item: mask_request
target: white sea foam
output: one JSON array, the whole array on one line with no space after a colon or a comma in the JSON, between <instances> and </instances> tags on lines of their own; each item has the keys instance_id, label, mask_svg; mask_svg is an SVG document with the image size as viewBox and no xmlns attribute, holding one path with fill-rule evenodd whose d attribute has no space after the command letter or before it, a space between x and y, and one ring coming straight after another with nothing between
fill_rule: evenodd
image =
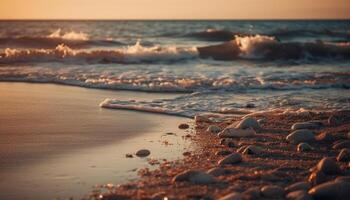
<instances>
[{"instance_id":1,"label":"white sea foam","mask_svg":"<svg viewBox=\"0 0 350 200\"><path fill-rule=\"evenodd\" d=\"M329 111L333 110L350 109L350 94L344 94L341 99L336 95L340 92L347 92L343 89L341 90L327 90L317 91L317 92L308 90L295 92L295 91L278 92L274 91L266 92L265 96L262 96L253 91L246 93L214 92L197 93L184 95L171 99L158 99L150 102L132 100L128 101L123 101L116 99L106 99L99 105L104 108L136 110L138 111L176 115L187 117L194 117L195 115L211 113L234 115L244 115L250 113L280 109L287 110L299 110L300 108L308 110ZM254 108L248 108L247 104L254 105Z\"/></svg>"},{"instance_id":2,"label":"white sea foam","mask_svg":"<svg viewBox=\"0 0 350 200\"><path fill-rule=\"evenodd\" d=\"M264 58L264 49L266 49L266 45L270 45L277 44L277 40L273 37L266 36L262 35L256 35L254 36L247 36L239 37L241 36L236 36L234 42L236 42L236 43L240 50L240 57L244 58L253 59L259 59Z\"/></svg>"},{"instance_id":3,"label":"white sea foam","mask_svg":"<svg viewBox=\"0 0 350 200\"><path fill-rule=\"evenodd\" d=\"M89 38L88 34L81 32L76 32L72 31L64 33L63 34L61 29L57 29L57 30L53 32L46 37L51 38L59 38L67 40L82 40L86 41L90 39Z\"/></svg>"},{"instance_id":4,"label":"white sea foam","mask_svg":"<svg viewBox=\"0 0 350 200\"><path fill-rule=\"evenodd\" d=\"M79 63L83 62L94 63L121 63L166 62L173 62L197 57L197 52L196 48L167 47L154 46L150 47L145 47L140 44L139 40L135 45L113 50L93 50L89 51L85 50L75 50L64 44L60 44L55 49L16 49L6 48L4 52L0 57L0 63L34 62L50 62L57 61Z\"/></svg>"}]
</instances>

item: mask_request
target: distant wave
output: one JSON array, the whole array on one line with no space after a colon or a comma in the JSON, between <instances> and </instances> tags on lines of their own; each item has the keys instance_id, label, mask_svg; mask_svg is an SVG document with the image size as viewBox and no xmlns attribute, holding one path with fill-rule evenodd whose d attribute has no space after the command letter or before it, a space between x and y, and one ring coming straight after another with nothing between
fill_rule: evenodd
<instances>
[{"instance_id":1,"label":"distant wave","mask_svg":"<svg viewBox=\"0 0 350 200\"><path fill-rule=\"evenodd\" d=\"M228 30L227 30L207 29L207 30L200 32L189 33L183 36L187 37L191 37L203 40L210 41L229 41L233 39L234 39L237 34Z\"/></svg>"},{"instance_id":2,"label":"distant wave","mask_svg":"<svg viewBox=\"0 0 350 200\"><path fill-rule=\"evenodd\" d=\"M350 59L350 43L345 42L341 43L326 43L321 41L304 43L300 42L280 42L274 37L259 35L253 36L236 36L234 40L222 44L203 47L198 48L199 53L201 58L212 58L218 60L235 60L239 59L256 60L296 60L305 59L309 60L318 59Z\"/></svg>"},{"instance_id":3,"label":"distant wave","mask_svg":"<svg viewBox=\"0 0 350 200\"><path fill-rule=\"evenodd\" d=\"M306 37L310 36L313 37L317 36L321 36L338 37L346 39L350 39L350 32L342 31L334 31L327 29L321 29L317 30L309 29L291 29L286 28L282 29L274 30L268 33L268 35L273 36L279 38L287 38L302 37Z\"/></svg>"},{"instance_id":4,"label":"distant wave","mask_svg":"<svg viewBox=\"0 0 350 200\"><path fill-rule=\"evenodd\" d=\"M324 36L335 37L340 38L344 40L350 40L350 32L342 31L334 31L326 29L319 30L305 29L290 29L284 28L286 29L281 29L269 31L264 33L259 33L261 34L279 39L289 39L299 37L311 37ZM206 29L208 30L198 32L194 32L190 33L184 35L184 37L188 37L195 38L200 40L209 41L229 41L235 39L236 36L244 37L245 36L254 36L254 34L246 32L236 32L224 29Z\"/></svg>"},{"instance_id":5,"label":"distant wave","mask_svg":"<svg viewBox=\"0 0 350 200\"><path fill-rule=\"evenodd\" d=\"M158 47L160 46L146 47L142 46L139 40L135 45L113 50L95 50L91 51L81 50L74 50L62 43L53 49L11 49L9 48L5 49L4 53L0 54L0 63L7 64L15 63L40 62L57 62L80 63L100 63L104 64L113 63L149 63L176 62L182 60L190 59L196 57L198 57L196 48Z\"/></svg>"},{"instance_id":6,"label":"distant wave","mask_svg":"<svg viewBox=\"0 0 350 200\"><path fill-rule=\"evenodd\" d=\"M202 58L203 59L211 59L223 61L236 60L267 61L281 61L316 62L326 60L336 62L340 60L350 60L350 42L331 43L319 41L317 42L281 42L274 37L262 35L256 35L254 36L235 36L235 39L221 44L201 47L182 47L170 46L166 47L156 46L142 46L139 40L135 45L129 46L125 46L111 50L82 50L72 49L70 45L61 44L51 49L15 49L9 48L5 49L3 53L0 53L0 63L10 64L13 63L39 62L61 62L81 64L90 63L92 64L97 63L105 64L112 63L135 64L150 63L173 63Z\"/></svg>"},{"instance_id":7,"label":"distant wave","mask_svg":"<svg viewBox=\"0 0 350 200\"><path fill-rule=\"evenodd\" d=\"M73 31L64 33L62 33L61 29L57 29L57 30L45 36L36 36L14 37L9 36L5 37L0 37L0 46L13 47L39 48L54 48L58 45L63 43L73 48L84 48L92 46L112 46L125 45L121 42L110 39L100 39L102 40L91 39L87 34L80 32L78 33Z\"/></svg>"}]
</instances>

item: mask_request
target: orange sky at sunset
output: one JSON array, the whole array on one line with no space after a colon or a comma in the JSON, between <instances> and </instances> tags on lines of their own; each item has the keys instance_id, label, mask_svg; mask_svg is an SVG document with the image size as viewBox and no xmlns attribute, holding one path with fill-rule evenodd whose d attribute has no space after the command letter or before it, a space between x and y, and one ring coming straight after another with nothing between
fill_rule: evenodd
<instances>
[{"instance_id":1,"label":"orange sky at sunset","mask_svg":"<svg viewBox=\"0 0 350 200\"><path fill-rule=\"evenodd\" d=\"M343 18L350 19L350 5L349 0L249 0L0 0L0 18L3 19L292 19L297 18L301 19L322 18Z\"/></svg>"}]
</instances>

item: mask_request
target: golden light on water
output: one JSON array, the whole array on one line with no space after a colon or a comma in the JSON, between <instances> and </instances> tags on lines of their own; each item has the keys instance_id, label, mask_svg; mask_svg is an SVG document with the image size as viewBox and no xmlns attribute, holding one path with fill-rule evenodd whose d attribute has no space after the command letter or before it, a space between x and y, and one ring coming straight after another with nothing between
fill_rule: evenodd
<instances>
[{"instance_id":1,"label":"golden light on water","mask_svg":"<svg viewBox=\"0 0 350 200\"><path fill-rule=\"evenodd\" d=\"M296 18L300 19L323 18L350 18L350 4L348 0L321 0L317 1L311 0L297 0L293 1L287 0L190 0L98 0L1 0L0 3L0 18L3 19L292 19Z\"/></svg>"}]
</instances>

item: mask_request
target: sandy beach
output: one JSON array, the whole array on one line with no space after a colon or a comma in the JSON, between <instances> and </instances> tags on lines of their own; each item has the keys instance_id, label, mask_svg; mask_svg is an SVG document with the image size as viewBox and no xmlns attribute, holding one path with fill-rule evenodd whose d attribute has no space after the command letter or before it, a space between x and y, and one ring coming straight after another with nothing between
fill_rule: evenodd
<instances>
[{"instance_id":1,"label":"sandy beach","mask_svg":"<svg viewBox=\"0 0 350 200\"><path fill-rule=\"evenodd\" d=\"M135 178L137 169L141 167L149 166L147 159L131 159L125 158L125 154L132 153L141 148L151 149L151 157L158 158L174 159L182 156L179 150L187 146L181 138L182 132L177 129L177 124L188 121L189 119L138 112L102 109L98 106L100 101L105 98L114 96L123 99L133 99L146 100L175 95L139 93L88 89L76 87L47 84L15 83L4 83L0 84L0 122L0 177L0 199L50 199L55 197L66 198L71 197L80 198L87 194L95 184L120 183ZM165 132L175 131L179 136L161 137ZM174 144L166 146L162 144L166 140Z\"/></svg>"},{"instance_id":2,"label":"sandy beach","mask_svg":"<svg viewBox=\"0 0 350 200\"><path fill-rule=\"evenodd\" d=\"M146 170L141 173L141 180L123 185L114 187L108 193L97 193L91 196L92 199L218 199L222 200L235 199L338 199L345 200L349 198L350 156L349 146L350 148L349 136L350 124L349 111L333 112L315 112L299 110L286 112L280 111L251 114L245 117L223 118L219 116L199 116L194 119L190 139L200 147L196 151L186 152L186 157L177 161L161 163L158 169L151 171Z\"/></svg>"}]
</instances>

